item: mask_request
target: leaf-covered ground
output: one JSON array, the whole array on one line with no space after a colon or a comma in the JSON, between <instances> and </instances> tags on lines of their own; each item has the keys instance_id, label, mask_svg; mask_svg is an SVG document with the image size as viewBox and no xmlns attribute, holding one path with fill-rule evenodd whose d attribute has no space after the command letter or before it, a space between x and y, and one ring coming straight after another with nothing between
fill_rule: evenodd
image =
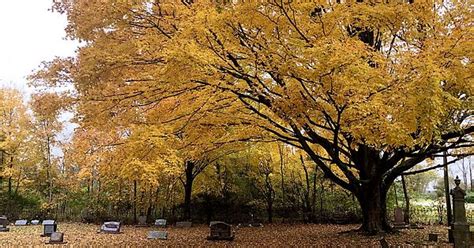
<instances>
[{"instance_id":1,"label":"leaf-covered ground","mask_svg":"<svg viewBox=\"0 0 474 248\"><path fill-rule=\"evenodd\" d=\"M355 225L323 225L311 224L305 225L301 224L293 225L267 225L262 228L242 228L236 229L236 237L234 241L209 241L205 239L209 231L208 227L203 225L186 229L180 229L172 227L166 228L168 232L168 240L147 240L146 237L149 230L159 230L152 227L142 228L130 226L124 226L122 234L98 234L99 225L72 223L59 223L58 230L65 233L66 245L47 245L54 247L179 247L187 246L198 247L305 247L313 246L336 247L380 247L379 242L380 237L369 237L351 232L346 232L358 227ZM402 230L396 234L386 236L386 240L393 247L421 247L451 247L447 242L447 229L443 226L427 226L423 229ZM42 247L49 238L39 236L42 232L42 226L32 226L20 227L10 226L10 232L0 232L0 247ZM440 243L428 242L428 233L439 233L441 239Z\"/></svg>"}]
</instances>

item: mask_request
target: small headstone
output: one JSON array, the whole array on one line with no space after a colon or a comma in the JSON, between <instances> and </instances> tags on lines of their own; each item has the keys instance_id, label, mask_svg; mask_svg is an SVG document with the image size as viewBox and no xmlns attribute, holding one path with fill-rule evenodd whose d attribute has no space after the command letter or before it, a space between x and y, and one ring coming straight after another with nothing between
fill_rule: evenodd
<instances>
[{"instance_id":1,"label":"small headstone","mask_svg":"<svg viewBox=\"0 0 474 248\"><path fill-rule=\"evenodd\" d=\"M53 232L52 234L51 232L50 240L45 244L64 244L68 242L64 242L64 234L60 232Z\"/></svg>"},{"instance_id":2,"label":"small headstone","mask_svg":"<svg viewBox=\"0 0 474 248\"><path fill-rule=\"evenodd\" d=\"M16 220L14 224L16 226L26 226L28 222L27 220L22 219L20 220Z\"/></svg>"},{"instance_id":3,"label":"small headstone","mask_svg":"<svg viewBox=\"0 0 474 248\"><path fill-rule=\"evenodd\" d=\"M147 238L150 239L155 239L166 240L168 236L168 232L164 231L150 231L148 234Z\"/></svg>"},{"instance_id":4,"label":"small headstone","mask_svg":"<svg viewBox=\"0 0 474 248\"><path fill-rule=\"evenodd\" d=\"M209 240L233 240L234 236L232 230L231 225L228 224L224 222L218 221L212 221L210 224L210 235L206 238Z\"/></svg>"},{"instance_id":5,"label":"small headstone","mask_svg":"<svg viewBox=\"0 0 474 248\"><path fill-rule=\"evenodd\" d=\"M438 234L433 233L429 233L429 241L438 242Z\"/></svg>"},{"instance_id":6,"label":"small headstone","mask_svg":"<svg viewBox=\"0 0 474 248\"><path fill-rule=\"evenodd\" d=\"M6 216L0 216L0 232L8 232L9 230L9 228L7 227L9 224L9 222Z\"/></svg>"},{"instance_id":7,"label":"small headstone","mask_svg":"<svg viewBox=\"0 0 474 248\"><path fill-rule=\"evenodd\" d=\"M182 221L184 222L176 222L176 227L179 228L188 228L192 227L192 222L186 221Z\"/></svg>"},{"instance_id":8,"label":"small headstone","mask_svg":"<svg viewBox=\"0 0 474 248\"><path fill-rule=\"evenodd\" d=\"M120 222L112 221L110 222L104 222L104 223L101 227L100 231L106 233L120 233L120 229L121 227Z\"/></svg>"},{"instance_id":9,"label":"small headstone","mask_svg":"<svg viewBox=\"0 0 474 248\"><path fill-rule=\"evenodd\" d=\"M33 225L37 225L41 222L38 220L32 220L31 223Z\"/></svg>"},{"instance_id":10,"label":"small headstone","mask_svg":"<svg viewBox=\"0 0 474 248\"><path fill-rule=\"evenodd\" d=\"M43 228L43 235L41 236L51 236L51 234L57 231L57 222L56 224L55 220L45 220L42 222Z\"/></svg>"},{"instance_id":11,"label":"small headstone","mask_svg":"<svg viewBox=\"0 0 474 248\"><path fill-rule=\"evenodd\" d=\"M166 219L158 219L156 220L155 221L155 226L162 227L166 227L167 223Z\"/></svg>"},{"instance_id":12,"label":"small headstone","mask_svg":"<svg viewBox=\"0 0 474 248\"><path fill-rule=\"evenodd\" d=\"M145 216L139 216L138 219L138 225L136 226L140 227L144 227L147 226L147 217Z\"/></svg>"},{"instance_id":13,"label":"small headstone","mask_svg":"<svg viewBox=\"0 0 474 248\"><path fill-rule=\"evenodd\" d=\"M406 223L404 221L404 213L402 208L398 207L397 206L394 210L394 223L393 223L395 228L399 228L407 226L406 225Z\"/></svg>"}]
</instances>

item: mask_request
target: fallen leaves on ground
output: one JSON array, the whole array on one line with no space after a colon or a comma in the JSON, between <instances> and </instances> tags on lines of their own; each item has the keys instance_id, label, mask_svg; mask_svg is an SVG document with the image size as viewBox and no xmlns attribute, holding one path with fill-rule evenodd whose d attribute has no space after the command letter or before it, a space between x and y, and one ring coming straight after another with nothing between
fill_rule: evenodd
<instances>
[{"instance_id":1,"label":"fallen leaves on ground","mask_svg":"<svg viewBox=\"0 0 474 248\"><path fill-rule=\"evenodd\" d=\"M381 236L367 236L348 231L356 229L358 225L335 225L301 224L290 225L284 224L267 225L261 228L252 228L248 227L235 229L235 241L211 241L205 240L210 230L207 226L202 225L190 228L177 228L173 227L165 228L124 226L121 234L105 234L97 233L100 227L99 225L75 223L58 223L58 231L65 233L64 239L69 243L62 245L44 245L49 238L40 236L43 230L41 225L20 227L10 225L10 232L0 233L0 247L40 247L44 246L55 247L158 247L320 247L380 247ZM406 229L394 234L384 236L388 243L393 247L452 247L447 242L447 228L443 226L425 226L425 229ZM168 240L147 240L147 233L152 230L161 230L168 230ZM440 241L436 243L427 241L429 233L438 233Z\"/></svg>"}]
</instances>

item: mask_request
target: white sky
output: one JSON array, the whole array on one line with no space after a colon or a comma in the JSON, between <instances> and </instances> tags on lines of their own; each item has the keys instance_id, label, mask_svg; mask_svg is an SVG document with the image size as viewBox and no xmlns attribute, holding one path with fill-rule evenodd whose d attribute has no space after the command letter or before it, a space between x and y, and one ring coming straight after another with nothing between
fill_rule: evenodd
<instances>
[{"instance_id":1,"label":"white sky","mask_svg":"<svg viewBox=\"0 0 474 248\"><path fill-rule=\"evenodd\" d=\"M64 39L65 35L66 17L58 13L49 11L53 0L0 0L0 87L13 87L18 89L25 93L29 93L26 78L33 70L37 69L41 62L51 60L56 56L64 57L73 55L77 46L76 42Z\"/></svg>"}]
</instances>

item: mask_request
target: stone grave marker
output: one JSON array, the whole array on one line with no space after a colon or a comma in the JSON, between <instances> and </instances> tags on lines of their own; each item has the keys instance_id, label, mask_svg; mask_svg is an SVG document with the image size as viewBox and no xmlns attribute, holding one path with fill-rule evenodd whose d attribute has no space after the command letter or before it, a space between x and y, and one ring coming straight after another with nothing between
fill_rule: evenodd
<instances>
[{"instance_id":1,"label":"stone grave marker","mask_svg":"<svg viewBox=\"0 0 474 248\"><path fill-rule=\"evenodd\" d=\"M107 233L111 233L116 234L120 233L120 230L121 226L120 222L115 221L111 221L109 222L104 222L104 223L101 227L100 232Z\"/></svg>"},{"instance_id":2,"label":"stone grave marker","mask_svg":"<svg viewBox=\"0 0 474 248\"><path fill-rule=\"evenodd\" d=\"M404 221L404 213L402 208L398 207L397 206L394 210L394 223L393 223L395 228L401 228L406 227L406 223Z\"/></svg>"},{"instance_id":3,"label":"stone grave marker","mask_svg":"<svg viewBox=\"0 0 474 248\"><path fill-rule=\"evenodd\" d=\"M470 247L471 235L469 228L469 224L467 222L465 204L465 197L466 193L463 189L459 187L461 180L456 176L455 183L456 187L450 190L450 194L452 195L453 209L453 215L454 219L452 225L452 231L454 242L454 247L459 248L466 248Z\"/></svg>"},{"instance_id":4,"label":"stone grave marker","mask_svg":"<svg viewBox=\"0 0 474 248\"><path fill-rule=\"evenodd\" d=\"M0 232L8 232L9 230L9 228L7 227L9 224L8 218L5 216L0 216Z\"/></svg>"},{"instance_id":5,"label":"stone grave marker","mask_svg":"<svg viewBox=\"0 0 474 248\"><path fill-rule=\"evenodd\" d=\"M45 243L47 244L64 244L68 243L64 241L64 234L60 232L53 232L52 234L51 232L50 240Z\"/></svg>"},{"instance_id":6,"label":"stone grave marker","mask_svg":"<svg viewBox=\"0 0 474 248\"><path fill-rule=\"evenodd\" d=\"M41 222L38 220L31 220L30 224L31 223L33 225L37 225Z\"/></svg>"},{"instance_id":7,"label":"stone grave marker","mask_svg":"<svg viewBox=\"0 0 474 248\"><path fill-rule=\"evenodd\" d=\"M164 231L151 231L149 232L148 233L148 234L147 238L150 239L154 239L167 240L168 234L168 232Z\"/></svg>"},{"instance_id":8,"label":"stone grave marker","mask_svg":"<svg viewBox=\"0 0 474 248\"><path fill-rule=\"evenodd\" d=\"M206 238L209 240L227 240L232 241L234 238L234 236L231 225L228 224L224 222L218 221L212 221L210 224L210 235Z\"/></svg>"},{"instance_id":9,"label":"stone grave marker","mask_svg":"<svg viewBox=\"0 0 474 248\"><path fill-rule=\"evenodd\" d=\"M167 220L165 219L159 219L155 220L155 226L162 227L166 227L167 223Z\"/></svg>"},{"instance_id":10,"label":"stone grave marker","mask_svg":"<svg viewBox=\"0 0 474 248\"><path fill-rule=\"evenodd\" d=\"M192 222L187 221L184 221L180 222L176 222L176 227L179 228L188 228L192 227Z\"/></svg>"},{"instance_id":11,"label":"stone grave marker","mask_svg":"<svg viewBox=\"0 0 474 248\"><path fill-rule=\"evenodd\" d=\"M24 219L19 219L21 220L16 220L14 224L16 226L26 226L28 222L28 221Z\"/></svg>"},{"instance_id":12,"label":"stone grave marker","mask_svg":"<svg viewBox=\"0 0 474 248\"><path fill-rule=\"evenodd\" d=\"M147 217L145 216L139 216L138 219L138 223L137 227L146 227L147 225Z\"/></svg>"},{"instance_id":13,"label":"stone grave marker","mask_svg":"<svg viewBox=\"0 0 474 248\"><path fill-rule=\"evenodd\" d=\"M43 232L42 236L51 236L51 234L57 231L57 222L56 224L55 220L45 220L42 222L43 228Z\"/></svg>"}]
</instances>

